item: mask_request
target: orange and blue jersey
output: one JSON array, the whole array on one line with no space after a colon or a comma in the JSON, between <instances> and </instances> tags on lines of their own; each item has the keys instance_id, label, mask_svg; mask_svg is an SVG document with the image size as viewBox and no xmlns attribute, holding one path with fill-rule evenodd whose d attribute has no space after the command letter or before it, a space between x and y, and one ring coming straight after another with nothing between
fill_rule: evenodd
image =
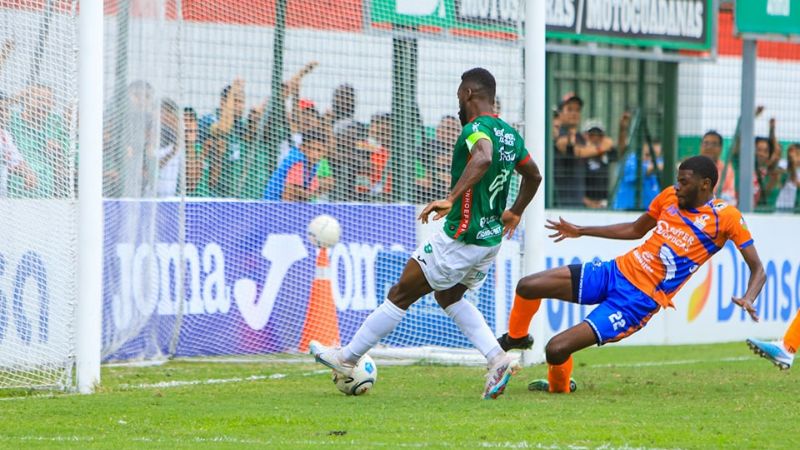
<instances>
[{"instance_id":1,"label":"orange and blue jersey","mask_svg":"<svg viewBox=\"0 0 800 450\"><path fill-rule=\"evenodd\" d=\"M615 259L619 272L635 286L664 307L674 307L671 299L697 269L723 247L727 240L732 240L740 250L754 243L740 210L716 198L696 209L679 209L675 188L669 187L661 192L651 203L647 212L657 223L649 238L631 251Z\"/></svg>"}]
</instances>

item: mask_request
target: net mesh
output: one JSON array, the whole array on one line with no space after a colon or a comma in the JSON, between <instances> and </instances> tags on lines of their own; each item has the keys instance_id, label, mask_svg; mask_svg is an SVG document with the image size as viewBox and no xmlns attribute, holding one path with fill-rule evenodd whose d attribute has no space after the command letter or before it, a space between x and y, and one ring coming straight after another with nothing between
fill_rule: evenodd
<instances>
[{"instance_id":1,"label":"net mesh","mask_svg":"<svg viewBox=\"0 0 800 450\"><path fill-rule=\"evenodd\" d=\"M44 2L5 0L0 5L0 145L0 251L0 387L66 386L71 383L71 366L75 352L73 321L77 293L74 272L76 261L76 218L75 197L77 70L75 2L56 0Z\"/></svg>"},{"instance_id":2,"label":"net mesh","mask_svg":"<svg viewBox=\"0 0 800 450\"><path fill-rule=\"evenodd\" d=\"M739 134L742 40L736 35L732 5L724 3L718 14L718 56L712 60L683 61L677 69L677 103L669 80L672 63L580 54L554 53L548 54L549 87L552 145L547 152L552 165L547 206L561 209L603 209L643 211L658 192L673 182L675 167L669 167L669 162L700 154L710 156L718 162L720 179L715 194L733 204L738 204L738 192L742 183L738 148ZM755 115L756 146L761 148L761 156L756 158L756 170L744 179L753 185L755 210L759 212L800 212L796 190L798 175L794 163L798 138L796 102L800 45L776 34L759 36L755 94L758 111ZM677 145L673 155L672 128L677 128ZM767 6L741 3L756 9ZM669 113L677 110L676 124ZM718 135L703 138L711 130Z\"/></svg>"},{"instance_id":3,"label":"net mesh","mask_svg":"<svg viewBox=\"0 0 800 450\"><path fill-rule=\"evenodd\" d=\"M755 92L756 109L753 113L755 141L755 171L742 179L739 169L740 101L742 40L734 36L734 16L731 10L722 10L719 16L719 58L712 64L681 67L681 99L682 109L678 124L681 135L680 156L707 155L718 161L720 179L715 194L735 204L739 203L738 192L742 181L752 183L755 212L800 212L800 199L797 195L797 186L800 179L800 128L798 120L800 113L794 105L800 93L798 66L800 62L800 44L782 41L758 41ZM718 132L716 136L706 134L710 131Z\"/></svg>"},{"instance_id":4,"label":"net mesh","mask_svg":"<svg viewBox=\"0 0 800 450\"><path fill-rule=\"evenodd\" d=\"M548 206L561 209L643 210L669 181L663 180L664 164L661 145L666 93L663 72L665 63L598 56L566 54L551 54L549 60L550 70L554 75L551 87L552 106L551 127L552 144L548 154L552 162L552 174ZM643 161L641 175L637 169L636 159Z\"/></svg>"},{"instance_id":5,"label":"net mesh","mask_svg":"<svg viewBox=\"0 0 800 450\"><path fill-rule=\"evenodd\" d=\"M416 245L438 227L421 229L415 221L419 204L445 196L449 189L450 153L460 130L456 92L462 72L480 64L496 76L501 116L510 124L522 123L522 58L517 16L480 20L466 1L456 11L450 2L431 2L434 17L463 15L461 25L431 26L398 12L404 2L220 1L183 1L171 2L148 1L106 2L105 264L103 356L107 360L306 351L310 338L329 344L346 343L366 316L384 300ZM468 343L431 297L422 300L383 345L391 347L467 347ZM511 277L519 272L519 244L515 242L503 254L501 274L469 297L498 329L504 327L512 290ZM305 229L314 218L324 214L334 217L342 229L339 243L323 251L310 240ZM493 301L498 289L503 289L502 303Z\"/></svg>"}]
</instances>

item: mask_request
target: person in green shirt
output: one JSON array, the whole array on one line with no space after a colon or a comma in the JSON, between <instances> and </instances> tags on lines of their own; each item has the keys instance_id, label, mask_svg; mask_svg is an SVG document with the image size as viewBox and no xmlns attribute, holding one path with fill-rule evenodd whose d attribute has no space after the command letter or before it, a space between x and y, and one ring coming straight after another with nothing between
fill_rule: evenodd
<instances>
[{"instance_id":1,"label":"person in green shirt","mask_svg":"<svg viewBox=\"0 0 800 450\"><path fill-rule=\"evenodd\" d=\"M755 206L757 211L767 212L774 211L776 207L776 202L783 184L782 171L779 165L782 154L782 148L776 136L776 119L772 117L769 121L769 137L756 137L755 144L755 154L756 160L755 169L756 179L758 183Z\"/></svg>"},{"instance_id":2,"label":"person in green shirt","mask_svg":"<svg viewBox=\"0 0 800 450\"><path fill-rule=\"evenodd\" d=\"M34 188L19 174L9 174L9 197L24 198L65 198L70 196L72 189L71 165L69 161L69 135L61 116L54 113L54 96L51 87L37 84L28 87L22 94L22 110L12 114L8 129L23 158L34 172L37 181Z\"/></svg>"},{"instance_id":3,"label":"person in green shirt","mask_svg":"<svg viewBox=\"0 0 800 450\"><path fill-rule=\"evenodd\" d=\"M779 192L776 199L775 204L777 210L788 212L795 211L800 207L800 174L800 143L793 143L787 147L787 159L780 161L776 176L778 179Z\"/></svg>"},{"instance_id":4,"label":"person in green shirt","mask_svg":"<svg viewBox=\"0 0 800 450\"><path fill-rule=\"evenodd\" d=\"M335 180L330 166L330 162L327 157L322 157L319 162L316 175L320 186L320 189L310 197L309 201L313 203L330 203L330 194L335 184Z\"/></svg>"},{"instance_id":5,"label":"person in green shirt","mask_svg":"<svg viewBox=\"0 0 800 450\"><path fill-rule=\"evenodd\" d=\"M349 375L362 356L398 325L408 308L421 297L433 291L439 304L488 361L489 371L483 393L483 399L492 399L502 394L510 377L519 367L518 361L503 351L478 309L470 302L462 298L467 289L479 289L497 253L503 236L512 236L520 221L521 215L538 190L542 178L537 166L530 157L519 134L511 126L494 115L496 84L492 73L482 68L475 68L463 73L457 93L459 104L459 117L463 128L454 146L451 168L452 179L448 197L428 203L418 218L425 224L432 213L435 220L446 218L442 232L433 236L413 253L398 281L388 292L387 299L367 317L348 345L340 349L327 349L312 341L310 348L317 361L345 376ZM511 174L516 170L522 177L519 195L511 207L506 210Z\"/></svg>"},{"instance_id":6,"label":"person in green shirt","mask_svg":"<svg viewBox=\"0 0 800 450\"><path fill-rule=\"evenodd\" d=\"M266 167L264 159L265 155L263 144L258 139L258 129L264 112L265 102L251 109L247 117L244 117L245 105L244 79L238 78L230 85L225 87L221 94L220 108L216 112L201 119L199 129L203 151L209 164L209 189L212 196L226 198L259 198L267 179L267 174L261 172L261 168Z\"/></svg>"}]
</instances>

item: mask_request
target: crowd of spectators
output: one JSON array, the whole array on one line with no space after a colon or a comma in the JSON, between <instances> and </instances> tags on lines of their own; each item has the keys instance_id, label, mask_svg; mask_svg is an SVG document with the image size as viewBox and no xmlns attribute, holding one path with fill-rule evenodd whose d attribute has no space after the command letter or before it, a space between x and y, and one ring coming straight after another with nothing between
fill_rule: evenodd
<instances>
[{"instance_id":1,"label":"crowd of spectators","mask_svg":"<svg viewBox=\"0 0 800 450\"><path fill-rule=\"evenodd\" d=\"M221 89L218 108L203 116L190 106L180 106L171 98L162 98L157 106L153 87L145 81L135 81L129 84L124 98L115 97L116 108L107 111L104 144L104 185L106 198L167 197L184 196L191 197L257 199L277 201L342 202L390 202L397 179L393 176L397 164L413 165L412 175L406 182L409 201L430 201L436 196L444 196L450 187L449 165L452 149L462 127L454 116L443 116L431 140L408 132L403 139L411 139L413 150L401 155L393 151L393 118L389 112L373 114L366 124L355 119L357 92L350 84L342 84L333 91L329 110L320 111L314 100L300 96L302 79L318 65L312 61L284 83L279 101L285 108L273 108L266 100L249 109L245 81L239 77ZM274 129L268 115L277 113L284 129Z\"/></svg>"},{"instance_id":2,"label":"crowd of spectators","mask_svg":"<svg viewBox=\"0 0 800 450\"><path fill-rule=\"evenodd\" d=\"M581 129L584 102L577 94L570 92L563 96L553 117L553 179L555 188L554 207L605 209L608 205L609 181L609 164L617 159L616 142L606 134L604 124L598 119L587 120ZM625 142L625 136L621 133L619 141Z\"/></svg>"},{"instance_id":3,"label":"crowd of spectators","mask_svg":"<svg viewBox=\"0 0 800 450\"><path fill-rule=\"evenodd\" d=\"M672 181L663 178L664 164L659 140L629 139L631 115L628 111L621 116L616 139L607 135L603 122L598 119L582 120L583 100L572 91L563 96L553 117L553 176L554 188L553 207L574 208L636 210L646 209L652 199ZM785 153L776 133L776 119L769 120L769 136L755 137L755 170L747 182L753 182L754 202L757 211L797 211L800 207L800 143L789 144ZM719 173L719 181L715 190L716 196L734 205L738 204L739 172L739 146L738 131L726 154L722 136L713 129L703 135L696 152L709 157L716 162ZM640 148L631 148L631 142L643 141ZM618 170L611 170L615 161ZM764 112L761 106L755 114Z\"/></svg>"},{"instance_id":4,"label":"crowd of spectators","mask_svg":"<svg viewBox=\"0 0 800 450\"><path fill-rule=\"evenodd\" d=\"M367 124L356 120L357 92L350 84L341 84L332 91L330 108L321 112L314 100L300 96L303 79L318 66L311 61L285 82L276 103L247 101L245 80L237 78L220 90L218 108L204 115L167 97L158 98L152 85L138 79L108 101L104 134L104 195L109 198L176 197L259 199L280 201L337 202L392 202L398 189L406 190L405 201L424 203L447 195L450 187L450 161L453 147L462 129L458 117L445 114L430 133L396 132L397 123L389 112L374 113ZM669 181L660 176L664 169L660 142L646 140L641 149L629 145L642 139L629 139L632 115L626 111L619 119L616 136L612 136L601 119L583 117L584 100L574 92L563 94L552 119L554 208L643 210ZM74 194L77 157L68 129L74 129L73 111L57 111L54 90L45 84L31 83L14 95L0 94L0 197L29 198L64 198ZM769 136L755 138L755 168L752 178L755 206L762 211L800 209L800 143L788 144L785 150L777 137L776 119L769 121ZM720 176L715 195L737 205L739 146L736 136L726 152L723 137L713 129L704 134L696 151L715 160ZM15 48L12 39L0 45L0 67ZM412 140L406 144L402 152L394 148L398 139ZM402 164L405 180L396 176Z\"/></svg>"},{"instance_id":5,"label":"crowd of spectators","mask_svg":"<svg viewBox=\"0 0 800 450\"><path fill-rule=\"evenodd\" d=\"M267 100L248 110L244 79L236 79L221 89L218 108L202 117L191 107L181 107L169 98L162 98L158 112L153 104L152 86L139 80L130 84L123 112L109 118L109 122L125 121L122 130L107 126L105 148L107 163L104 183L107 197L175 197L184 193L189 197L260 199L275 201L342 202L388 202L394 200L393 191L398 181L394 175L397 164L406 164L414 169L406 182L409 201L424 202L447 195L450 185L450 160L453 146L462 128L455 116L443 116L430 139L407 132L402 138L412 140L413 151L401 155L393 151L393 118L390 112L374 113L367 124L355 119L357 92L350 84L342 84L333 90L329 110L320 112L314 100L300 96L302 79L318 65L312 61L284 83L279 101L284 105L281 120L286 126L283 131L272 129L267 116L281 110L268 107ZM139 181L125 181L140 174ZM119 137L121 131L129 135ZM160 117L158 124L152 119Z\"/></svg>"},{"instance_id":6,"label":"crowd of spectators","mask_svg":"<svg viewBox=\"0 0 800 450\"><path fill-rule=\"evenodd\" d=\"M800 184L800 144L796 143L789 144L784 154L783 146L776 136L777 121L772 117L769 121L769 136L755 136L754 143L755 150L754 163L755 170L746 182L752 182L753 203L758 211L766 212L777 211L792 211L800 208L800 196L797 191ZM716 161L719 174L719 181L716 188L716 195L731 204L738 205L738 189L741 182L739 177L740 145L738 133L734 138L726 157L722 158L723 150L723 137L714 130L709 130L702 138L699 153L710 157ZM759 107L756 112L757 117L763 112L763 107Z\"/></svg>"},{"instance_id":7,"label":"crowd of spectators","mask_svg":"<svg viewBox=\"0 0 800 450\"><path fill-rule=\"evenodd\" d=\"M69 137L62 116L53 112L54 104L52 88L39 84L31 84L23 91L12 97L0 92L0 196L10 196L18 198L63 198L69 195L74 185L73 172L69 157Z\"/></svg>"}]
</instances>

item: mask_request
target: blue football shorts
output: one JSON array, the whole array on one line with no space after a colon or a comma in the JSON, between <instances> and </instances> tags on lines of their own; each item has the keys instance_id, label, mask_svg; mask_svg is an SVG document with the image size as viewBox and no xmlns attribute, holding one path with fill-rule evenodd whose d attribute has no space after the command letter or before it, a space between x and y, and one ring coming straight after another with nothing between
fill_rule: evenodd
<instances>
[{"instance_id":1,"label":"blue football shorts","mask_svg":"<svg viewBox=\"0 0 800 450\"><path fill-rule=\"evenodd\" d=\"M584 320L592 327L599 345L620 340L634 333L644 327L653 315L659 311L660 305L626 279L618 269L614 260L608 261L595 260L591 262L569 266L572 276L576 302L583 305L598 305Z\"/></svg>"}]
</instances>

